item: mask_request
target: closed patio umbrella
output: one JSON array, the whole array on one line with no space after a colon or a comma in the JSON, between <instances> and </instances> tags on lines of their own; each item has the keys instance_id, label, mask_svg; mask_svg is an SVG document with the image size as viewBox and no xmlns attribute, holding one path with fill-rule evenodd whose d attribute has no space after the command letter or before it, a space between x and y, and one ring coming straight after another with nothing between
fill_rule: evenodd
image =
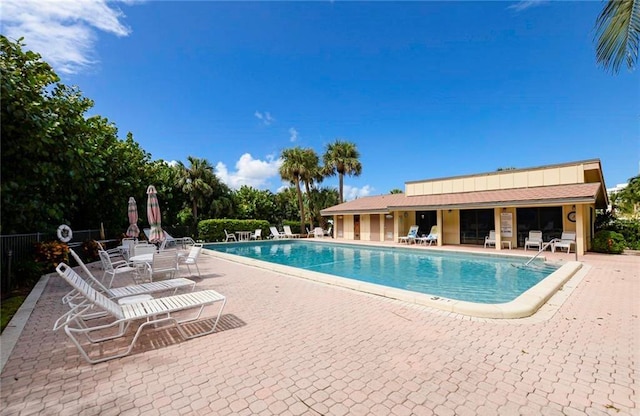
<instances>
[{"instance_id":1,"label":"closed patio umbrella","mask_svg":"<svg viewBox=\"0 0 640 416\"><path fill-rule=\"evenodd\" d=\"M150 185L147 189L148 200L147 201L147 213L150 229L149 241L153 243L164 241L164 233L161 227L161 214L157 196L157 192L154 186Z\"/></svg>"},{"instance_id":2,"label":"closed patio umbrella","mask_svg":"<svg viewBox=\"0 0 640 416\"><path fill-rule=\"evenodd\" d=\"M137 238L140 232L140 231L137 225L138 217L137 205L135 199L132 197L130 197L128 203L128 212L129 226L125 234L129 237Z\"/></svg>"}]
</instances>

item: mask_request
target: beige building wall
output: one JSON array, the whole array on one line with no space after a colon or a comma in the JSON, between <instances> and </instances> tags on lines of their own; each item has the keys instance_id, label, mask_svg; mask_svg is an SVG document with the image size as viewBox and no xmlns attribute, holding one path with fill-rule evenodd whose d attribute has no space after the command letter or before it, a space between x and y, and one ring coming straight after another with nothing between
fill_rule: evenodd
<instances>
[{"instance_id":1,"label":"beige building wall","mask_svg":"<svg viewBox=\"0 0 640 416\"><path fill-rule=\"evenodd\" d=\"M483 191L530 187L549 186L567 184L574 184L599 181L597 166L592 166L592 163L563 166L558 166L528 170L501 171L480 176L475 176L437 180L428 180L420 182L406 183L405 190L407 196L442 194L451 193ZM589 169L585 175L585 168Z\"/></svg>"}]
</instances>

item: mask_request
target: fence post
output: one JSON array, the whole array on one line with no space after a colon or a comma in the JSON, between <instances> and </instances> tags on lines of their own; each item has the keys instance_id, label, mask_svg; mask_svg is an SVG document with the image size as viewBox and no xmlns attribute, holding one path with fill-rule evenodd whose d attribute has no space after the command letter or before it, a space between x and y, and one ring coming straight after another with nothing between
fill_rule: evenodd
<instances>
[{"instance_id":1,"label":"fence post","mask_svg":"<svg viewBox=\"0 0 640 416\"><path fill-rule=\"evenodd\" d=\"M7 253L7 258L8 256L7 263L7 285L6 290L10 290L12 286L12 275L11 271L12 263L12 256L13 252L10 248Z\"/></svg>"}]
</instances>

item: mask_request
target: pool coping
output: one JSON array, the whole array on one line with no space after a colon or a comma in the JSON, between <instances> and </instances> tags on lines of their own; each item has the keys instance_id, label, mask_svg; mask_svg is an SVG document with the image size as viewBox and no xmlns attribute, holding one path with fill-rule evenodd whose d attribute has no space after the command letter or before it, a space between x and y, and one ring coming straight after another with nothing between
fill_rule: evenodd
<instances>
[{"instance_id":1,"label":"pool coping","mask_svg":"<svg viewBox=\"0 0 640 416\"><path fill-rule=\"evenodd\" d=\"M458 300L375 284L297 268L208 249L204 249L207 254L235 262L317 282L390 298L445 311L479 318L506 319L526 318L534 314L576 274L583 266L582 262L570 261L562 264L557 270L510 302L493 304L484 304ZM514 255L494 255L476 254L481 256L498 257L514 257ZM409 248L393 247L391 249L414 251Z\"/></svg>"}]
</instances>

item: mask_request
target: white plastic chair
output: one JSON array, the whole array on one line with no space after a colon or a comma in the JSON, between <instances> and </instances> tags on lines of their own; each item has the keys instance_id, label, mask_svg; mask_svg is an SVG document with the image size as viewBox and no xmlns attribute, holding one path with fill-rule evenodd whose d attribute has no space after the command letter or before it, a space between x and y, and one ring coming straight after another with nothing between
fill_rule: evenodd
<instances>
[{"instance_id":1,"label":"white plastic chair","mask_svg":"<svg viewBox=\"0 0 640 416\"><path fill-rule=\"evenodd\" d=\"M231 233L231 234L227 232L226 228L224 231L226 236L226 242L233 241L237 241L235 234Z\"/></svg>"},{"instance_id":2,"label":"white plastic chair","mask_svg":"<svg viewBox=\"0 0 640 416\"><path fill-rule=\"evenodd\" d=\"M495 230L490 230L489 233L489 235L485 237L484 246L484 248L487 248L488 245L493 245L495 248L496 242L496 235Z\"/></svg>"},{"instance_id":3,"label":"white plastic chair","mask_svg":"<svg viewBox=\"0 0 640 416\"><path fill-rule=\"evenodd\" d=\"M251 240L260 240L262 239L261 235L262 229L256 229L254 233L250 237Z\"/></svg>"},{"instance_id":4,"label":"white plastic chair","mask_svg":"<svg viewBox=\"0 0 640 416\"><path fill-rule=\"evenodd\" d=\"M563 232L561 236L560 241L557 241L552 244L552 252L559 248L566 248L568 253L570 253L572 245L576 246L576 233L572 231L566 231L568 232Z\"/></svg>"},{"instance_id":5,"label":"white plastic chair","mask_svg":"<svg viewBox=\"0 0 640 416\"><path fill-rule=\"evenodd\" d=\"M283 227L283 231L284 230L282 234L284 234L285 237L294 238L299 238L300 236L300 234L294 234L292 231L290 226L286 225L284 226Z\"/></svg>"},{"instance_id":6,"label":"white plastic chair","mask_svg":"<svg viewBox=\"0 0 640 416\"><path fill-rule=\"evenodd\" d=\"M537 247L539 251L542 247L543 242L542 231L536 230L531 230L533 231L529 231L529 236L525 238L525 243L524 248L525 252L529 247Z\"/></svg>"},{"instance_id":7,"label":"white plastic chair","mask_svg":"<svg viewBox=\"0 0 640 416\"><path fill-rule=\"evenodd\" d=\"M278 239L283 238L285 237L284 233L280 233L275 226L271 226L270 228L271 236L274 239Z\"/></svg>"},{"instance_id":8,"label":"white plastic chair","mask_svg":"<svg viewBox=\"0 0 640 416\"><path fill-rule=\"evenodd\" d=\"M98 252L102 265L104 271L102 279L103 284L106 284L106 278L110 277L107 287L111 288L113 282L116 275L121 275L127 273L132 273L136 271L136 268L132 267L128 264L126 260L122 260L114 262L112 262L111 258L107 252L103 250L99 250Z\"/></svg>"},{"instance_id":9,"label":"white plastic chair","mask_svg":"<svg viewBox=\"0 0 640 416\"><path fill-rule=\"evenodd\" d=\"M407 244L415 242L416 240L419 227L418 225L412 225L407 235L405 236L401 236L399 239L399 243L406 242Z\"/></svg>"},{"instance_id":10,"label":"white plastic chair","mask_svg":"<svg viewBox=\"0 0 640 416\"><path fill-rule=\"evenodd\" d=\"M187 257L178 257L179 264L183 264L186 265L190 276L191 275L190 266L194 264L200 277L201 275L197 262L200 254L204 244L198 243L192 246Z\"/></svg>"},{"instance_id":11,"label":"white plastic chair","mask_svg":"<svg viewBox=\"0 0 640 416\"><path fill-rule=\"evenodd\" d=\"M154 281L154 276L161 276L165 279L173 279L178 271L178 255L176 250L167 250L162 252L154 253L151 263L142 263L137 265L136 272L137 277L145 280L147 279L152 282Z\"/></svg>"}]
</instances>

